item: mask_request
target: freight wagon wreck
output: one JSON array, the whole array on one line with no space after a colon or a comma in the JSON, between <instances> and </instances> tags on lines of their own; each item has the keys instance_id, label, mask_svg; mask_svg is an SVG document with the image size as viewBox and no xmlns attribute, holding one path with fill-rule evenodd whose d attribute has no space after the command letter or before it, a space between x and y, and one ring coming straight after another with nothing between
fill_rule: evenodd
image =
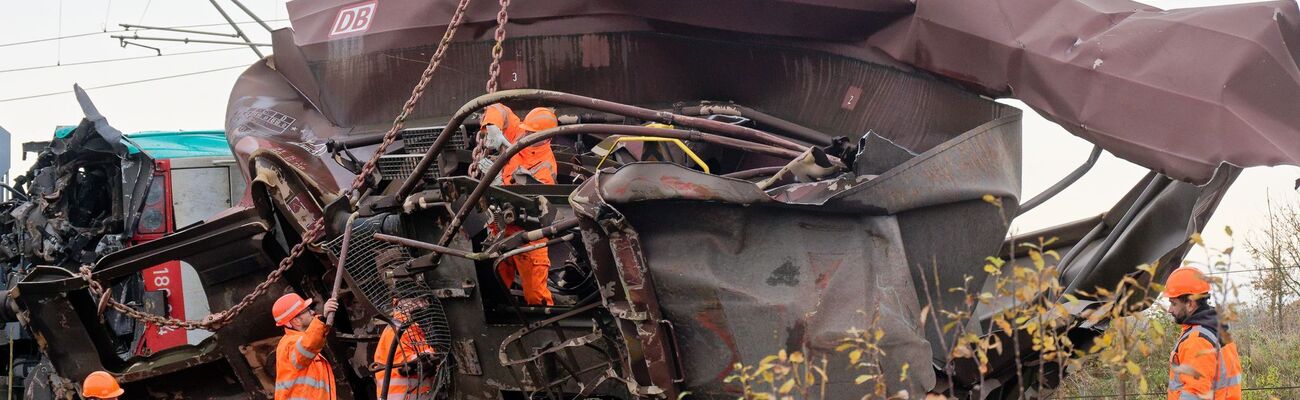
<instances>
[{"instance_id":1,"label":"freight wagon wreck","mask_svg":"<svg viewBox=\"0 0 1300 400\"><path fill-rule=\"evenodd\" d=\"M323 302L341 286L343 308L328 346L340 399L382 396L390 383L373 381L378 338L383 326L417 327L436 356L404 367L436 381L438 392L461 399L546 398L735 398L741 389L725 380L738 363L753 364L778 350L825 356L869 322L882 330L882 375L909 379L889 382L889 393L943 393L965 399L1045 397L1059 382L1015 369L1061 368L1029 347L994 357L984 372L950 356L956 334L921 325L928 302L957 304L962 294L941 291L981 276L986 256L1012 257L1006 227L1018 213L1044 202L1087 171L1102 148L1154 170L1104 215L1024 237L1057 237L1062 286L1074 291L1113 286L1126 276L1160 279L1188 252L1187 236L1200 230L1242 166L1296 162L1298 117L1276 104L1295 104L1300 73L1284 40L1297 41L1295 4L1279 3L1167 12L1124 1L777 1L761 9L730 9L727 2L711 2L726 18L701 13L701 2L593 2L564 0L511 8L502 53L493 61L495 4L290 2L294 29L274 33L274 55L251 66L235 84L226 113L228 142L249 186L241 203L195 227L110 254L95 262L92 281L102 286L139 279L139 272L163 262L183 262L197 271L211 310L223 310L200 322L171 324L211 330L212 338L149 355L117 356L101 317L103 292L74 270L39 267L16 283L17 307L28 328L45 339L51 386L64 387L99 368L115 373L131 392L151 397L239 398L271 396L276 329L266 314L275 295L292 290ZM1088 162L1049 191L1028 200L1021 195L1021 111L988 97L1012 95L1099 146ZM481 151L484 109L499 103L520 111L539 106L555 108L559 126L527 134L494 156ZM530 305L496 267L509 257L543 246L548 250L551 305ZM555 152L556 184L492 184L511 156L541 146ZM1096 299L1074 301L1064 333L1082 347L1106 328L1080 317ZM987 317L1016 304L994 303L977 308L968 332L1008 336ZM829 374L827 398L860 398L861 389L848 374ZM1171 43L1155 32L1214 32L1218 42ZM498 70L501 90L482 95L490 70ZM828 371L846 371L848 360L832 356ZM1184 61L1214 55L1213 68ZM1159 260L1154 278L1136 267ZM1174 86L1148 71L1179 77Z\"/></svg>"}]
</instances>

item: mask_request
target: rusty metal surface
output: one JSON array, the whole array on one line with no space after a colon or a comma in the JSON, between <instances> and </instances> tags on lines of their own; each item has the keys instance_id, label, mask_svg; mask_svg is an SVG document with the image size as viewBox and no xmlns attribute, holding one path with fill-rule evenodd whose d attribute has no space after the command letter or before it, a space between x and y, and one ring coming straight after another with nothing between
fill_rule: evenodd
<instances>
[{"instance_id":1,"label":"rusty metal surface","mask_svg":"<svg viewBox=\"0 0 1300 400\"><path fill-rule=\"evenodd\" d=\"M619 58L634 58L604 32L647 32L794 47L883 64L899 62L961 83L986 94L1019 98L1072 132L1126 159L1180 179L1204 183L1221 162L1241 166L1292 164L1300 161L1300 119L1285 106L1300 100L1300 70L1292 44L1300 40L1300 11L1288 1L1164 11L1128 0L932 1L918 4L893 0L770 1L762 7L725 0L710 1L706 8L723 10L721 15L695 12L702 4L675 1L650 7L639 2L567 0L513 12L504 74L521 73L523 86L572 90L550 84L557 70L536 66L534 57L573 57L593 79L603 80L602 70L621 71ZM298 0L288 3L296 43L318 74L328 77L341 68L355 74L367 55L383 54L387 68L401 69L402 50L430 43L452 10L449 4L411 1L383 2L376 7L366 31L332 34L338 12L359 3L343 0L326 2ZM324 99L341 124L356 120L350 108L370 106L341 100L352 98L353 84L335 84L327 77ZM458 41L486 43L494 9L478 4L467 11L466 24L481 29L464 32ZM472 58L464 85L476 85L487 50L477 49L457 58ZM849 81L824 88L847 100L850 93L870 97L875 93ZM525 43L532 37L572 36L572 43L550 42L543 53ZM719 78L688 62L697 71L677 76L689 80L692 75ZM784 108L764 108L767 112L794 121ZM659 69L666 58L639 65ZM725 63L727 56L719 53L713 63Z\"/></svg>"},{"instance_id":2,"label":"rusty metal surface","mask_svg":"<svg viewBox=\"0 0 1300 400\"><path fill-rule=\"evenodd\" d=\"M17 301L28 316L26 324L35 336L46 338L43 352L58 375L76 380L95 370L112 371L131 390L157 397L243 398L244 392L262 386L245 357L239 355L239 347L280 334L275 327L267 325L262 313L246 313L198 346L181 346L144 357L125 359L119 356L105 326L99 322L96 303L85 289L85 281L60 268L40 267L19 283L16 292ZM273 246L265 241L270 227L257 209L244 209L182 232L111 254L96 264L97 277L109 281L135 278L141 270L165 261L180 260L192 266L205 284L206 301L215 309L228 308L263 278L265 268L274 264ZM253 307L260 310L270 306L268 298ZM224 382L219 385L194 385L195 381Z\"/></svg>"},{"instance_id":3,"label":"rusty metal surface","mask_svg":"<svg viewBox=\"0 0 1300 400\"><path fill-rule=\"evenodd\" d=\"M752 364L780 349L832 356L831 370L846 368L832 349L878 315L885 337L884 376L898 376L906 364L912 378L890 387L921 394L955 371L954 394L967 395L982 377L1006 383L1016 364L1000 358L984 377L947 358L953 335L919 329L923 273L943 271L934 287L960 287L965 275L979 276L984 257L999 253L1020 198L1020 111L980 95L1016 95L1105 148L1178 178L1201 182L1218 162L1264 163L1290 158L1289 149L1264 148L1251 137L1232 153L1206 152L1205 144L1158 124L1172 115L1123 113L1094 103L1125 94L1159 107L1168 96L1227 93L1188 110L1223 121L1289 121L1274 110L1233 96L1260 81L1235 74L1232 61L1177 76L1217 83L1200 73L1229 73L1234 87L1183 93L1152 85L1107 86L1108 79L1150 79L1111 71L1132 55L1121 50L1085 71L1073 65L1105 44L1140 53L1153 39L1131 28L1143 20L1157 27L1201 26L1233 16L1257 18L1262 6L1229 7L1188 14L1129 13L1125 2L1103 0L1100 10L1079 10L1075 0L1032 0L1005 17L988 12L999 0L954 4L902 1L776 0L761 6L726 0L712 2L726 17L696 12L697 2L558 1L511 11L510 35L501 64L502 87L516 108L562 104L562 115L639 107L640 116L565 127L543 134L582 133L552 144L580 164L589 150L583 139L603 139L611 133L643 135L657 129L633 126L639 122L679 123L670 133L693 143L719 174L776 166L816 153L795 142L831 143L843 174L781 180L766 190L748 181L706 174L669 162L645 162L637 151L618 156L619 165L592 174L575 164L555 187L490 187L463 176L466 157L431 146L422 165L437 166L439 179L384 177L358 203L370 230L475 253L497 245L484 238L484 211L508 203L541 226L557 215L577 215L549 241L553 266L591 282L556 291L556 307L521 307L490 262L438 257L422 249L358 246L344 267L343 313L329 346L342 396L371 397L369 347L356 338L375 336L373 317L391 313L394 297L428 296L440 305L428 339L455 368L438 369L456 399L493 399L512 396L673 398L686 390L701 398L735 398L737 388L722 381L737 361ZM360 138L384 131L425 64L452 5L442 2L387 1L376 5L368 31L329 35L340 9L365 2L296 2L288 6L296 30L274 33L276 55L253 64L237 81L226 110L228 139L251 190L248 199L222 217L166 238L109 255L96 265L98 277L124 279L161 260L187 259L200 274L214 309L224 309L243 296L311 224L325 219L336 236L356 167L374 153ZM261 313L247 313L202 344L130 360L119 358L83 281L62 269L42 266L12 292L58 376L75 379L92 369L107 368L150 397L230 398L266 390L268 365L252 354L280 334ZM1237 171L1229 168L1202 188L1156 175L1120 202L1087 243L1078 238L1060 243L1086 250L1065 266L1070 285L1106 285L1152 257L1172 264L1186 253L1186 234L1202 227ZM451 133L478 128L467 115L493 98L476 98L482 88L496 7L473 5L425 100L416 105L408 123L438 127L456 112ZM333 283L336 247L326 241L316 257L303 257L274 288L322 299ZM765 117L702 121L653 112L703 101L727 101ZM1268 32L1183 48L1192 55L1215 46L1265 43L1228 58L1282 54ZM858 398L851 374L831 374L830 397ZM1038 26L1061 13L1082 15L1076 25ZM1263 27L1287 28L1296 10L1285 10ZM1263 97L1289 104L1290 86L1283 84ZM1003 20L1025 22L1034 32L999 31ZM1285 57L1261 64L1288 73ZM1063 29L1079 37L1058 50ZM525 87L581 93L583 97L536 90L510 92ZM939 301L955 305L960 294L938 293ZM200 376L218 385L182 385ZM1205 130L1236 128L1198 121ZM1208 30L1237 33L1233 23ZM1131 123L1146 131L1113 129ZM687 127L731 137L709 137ZM266 299L250 309L269 309ZM1019 39L1023 50L1006 50Z\"/></svg>"},{"instance_id":4,"label":"rusty metal surface","mask_svg":"<svg viewBox=\"0 0 1300 400\"><path fill-rule=\"evenodd\" d=\"M668 163L635 163L592 178L569 198L577 212L604 232L584 231L589 247L609 246L609 261L596 261L597 273L604 269L602 285L629 291L624 295L604 291L612 315L628 321L624 336L634 346L656 346L646 335L657 331L632 328L662 320L673 322L682 351L685 389L706 397L732 395L721 381L736 362L752 364L776 349L833 355L833 348L855 328L864 329L870 319L857 311L880 313L888 342L887 371L899 372L903 365L947 364L947 354L935 332L922 332L918 326L922 288L916 265L934 262L950 280L977 273L980 261L1007 234L996 209L981 198L992 193L1013 211L1019 196L1019 116L1014 114L990 121L888 169L884 175L859 178L847 176L809 184L790 184L763 192L748 182L704 174ZM917 393L933 387L934 371L921 368L902 388ZM952 207L964 212L964 224L913 221L947 216ZM914 238L940 235L964 238L959 241L942 241L942 251ZM833 381L829 393L851 393L852 381ZM654 364L647 358L645 372L675 373L676 368ZM637 298L629 288L653 286L657 296ZM616 233L638 237L634 245L616 240ZM650 270L655 283L639 274L638 270ZM628 260L639 261L631 271L622 267ZM773 316L756 320L755 315Z\"/></svg>"},{"instance_id":5,"label":"rusty metal surface","mask_svg":"<svg viewBox=\"0 0 1300 400\"><path fill-rule=\"evenodd\" d=\"M1127 0L1078 1L1074 0L943 0L920 2L914 14L874 34L866 43L908 64L963 82L990 94L1021 99L1050 120L1122 158L1182 180L1205 184L1222 162L1242 167L1300 163L1300 116L1284 105L1300 101L1300 68L1295 61L1300 54L1300 11L1292 0L1210 7L1164 10Z\"/></svg>"}]
</instances>

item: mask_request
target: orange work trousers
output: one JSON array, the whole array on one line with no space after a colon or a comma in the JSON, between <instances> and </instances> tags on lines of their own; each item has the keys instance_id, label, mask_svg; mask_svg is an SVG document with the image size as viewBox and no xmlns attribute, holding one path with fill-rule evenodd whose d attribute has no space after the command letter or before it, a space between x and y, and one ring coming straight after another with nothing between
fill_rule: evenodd
<instances>
[{"instance_id":1,"label":"orange work trousers","mask_svg":"<svg viewBox=\"0 0 1300 400\"><path fill-rule=\"evenodd\" d=\"M514 281L516 271L520 277L526 304L531 305L553 305L552 295L547 286L550 264L548 249L544 247L532 251L516 255L502 261L498 268L498 272L507 287ZM528 244L544 243L545 238Z\"/></svg>"}]
</instances>

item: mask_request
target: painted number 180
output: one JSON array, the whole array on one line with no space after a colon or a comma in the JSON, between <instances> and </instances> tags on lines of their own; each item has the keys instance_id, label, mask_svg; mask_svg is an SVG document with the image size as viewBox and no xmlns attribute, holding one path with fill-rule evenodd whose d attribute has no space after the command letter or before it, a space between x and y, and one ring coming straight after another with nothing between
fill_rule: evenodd
<instances>
[{"instance_id":1,"label":"painted number 180","mask_svg":"<svg viewBox=\"0 0 1300 400\"><path fill-rule=\"evenodd\" d=\"M171 294L169 286L171 282L170 280L171 276L166 275L170 272L168 268L162 268L160 269L156 269L151 273L155 276L152 277L155 290L163 291L166 299L170 299ZM158 326L158 335L164 335L175 330L175 328L166 326ZM164 301L164 307L170 309L170 304Z\"/></svg>"}]
</instances>

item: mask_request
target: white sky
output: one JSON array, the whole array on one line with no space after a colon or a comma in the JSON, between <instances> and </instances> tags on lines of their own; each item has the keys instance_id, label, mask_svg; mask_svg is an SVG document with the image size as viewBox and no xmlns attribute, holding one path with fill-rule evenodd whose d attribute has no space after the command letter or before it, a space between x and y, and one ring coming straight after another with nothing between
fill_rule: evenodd
<instances>
[{"instance_id":1,"label":"white sky","mask_svg":"<svg viewBox=\"0 0 1300 400\"><path fill-rule=\"evenodd\" d=\"M257 58L247 47L140 41L147 45L162 48L163 54L226 48L233 49L219 52L0 73L0 124L13 134L12 171L19 174L31 164L19 160L19 143L48 139L56 125L77 123L82 116L72 93L10 102L3 99L70 90L73 82L88 87L250 64ZM166 26L224 23L223 19L206 0L46 0L22 2L6 8L5 24L0 25L0 44L115 29L119 23ZM216 72L119 87L89 90L90 96L112 124L124 132L175 129L220 129L230 89L243 67ZM1023 232L1094 215L1110 207L1146 172L1143 168L1106 154L1090 173L1063 194L1016 220L1012 229ZM1294 167L1251 168L1244 172L1223 201L1204 235L1213 248L1230 246L1222 227L1231 225L1241 238L1245 232L1263 225L1267 192L1276 199L1296 200L1295 180L1300 177L1300 168ZM1024 200L1031 197L1059 179L1086 159L1092 145L1042 118L1017 101L1005 101L1026 110L1024 122ZM0 47L0 70L115 58L153 55L155 51L131 46L123 48L108 33L41 43ZM284 0L242 0L260 17L268 21L286 18ZM1154 0L1147 3L1167 9L1246 2L1214 0ZM269 42L269 34L253 23L240 25L256 42ZM232 41L239 39L151 31L144 35ZM218 1L237 22L251 20L227 0ZM231 32L226 25L192 29ZM288 21L269 21L273 28L288 26ZM1237 274L1233 280L1246 282L1248 274Z\"/></svg>"}]
</instances>

